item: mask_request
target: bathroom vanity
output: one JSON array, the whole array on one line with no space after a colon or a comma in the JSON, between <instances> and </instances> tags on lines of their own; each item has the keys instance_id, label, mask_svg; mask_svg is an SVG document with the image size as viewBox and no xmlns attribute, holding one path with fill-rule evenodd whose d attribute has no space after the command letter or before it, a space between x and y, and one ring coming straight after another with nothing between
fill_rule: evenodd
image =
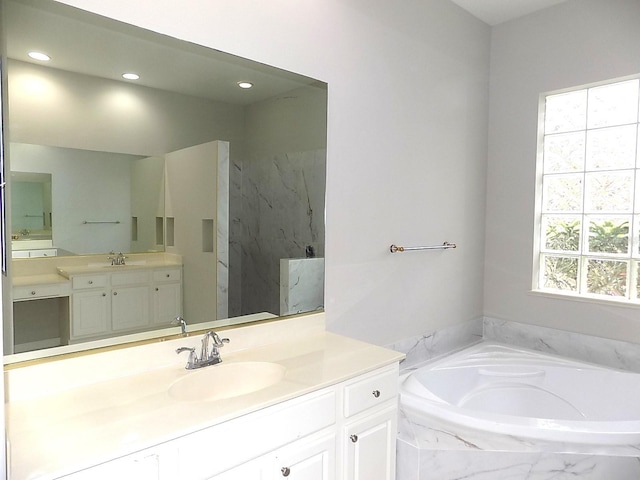
<instances>
[{"instance_id":1,"label":"bathroom vanity","mask_svg":"<svg viewBox=\"0 0 640 480\"><path fill-rule=\"evenodd\" d=\"M105 255L95 255L13 260L13 291L16 352L74 343L168 326L173 319L182 314L182 261L180 256L161 253L131 255L127 264L112 266ZM41 326L29 329L44 338L31 338L22 325L34 318L41 318Z\"/></svg>"},{"instance_id":2,"label":"bathroom vanity","mask_svg":"<svg viewBox=\"0 0 640 480\"><path fill-rule=\"evenodd\" d=\"M250 480L286 478L310 480L351 479L368 480L390 480L395 478L395 441L396 435L398 364L404 354L325 332L323 312L217 332L231 341L221 349L222 363L195 370L184 370L187 354L175 355L176 347L199 347L201 334L4 371L8 391L7 414L11 479L94 479L98 478ZM97 365L110 365L109 369L95 369ZM52 379L65 377L63 385Z\"/></svg>"}]
</instances>

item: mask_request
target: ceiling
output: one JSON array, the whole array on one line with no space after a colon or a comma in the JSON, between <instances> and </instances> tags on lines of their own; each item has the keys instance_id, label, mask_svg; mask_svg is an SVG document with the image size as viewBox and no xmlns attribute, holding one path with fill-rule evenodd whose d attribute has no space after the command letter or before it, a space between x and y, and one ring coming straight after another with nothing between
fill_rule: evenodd
<instances>
[{"instance_id":1,"label":"ceiling","mask_svg":"<svg viewBox=\"0 0 640 480\"><path fill-rule=\"evenodd\" d=\"M567 0L451 0L455 3L489 25L493 26L543 9L557 4L562 3Z\"/></svg>"},{"instance_id":2,"label":"ceiling","mask_svg":"<svg viewBox=\"0 0 640 480\"><path fill-rule=\"evenodd\" d=\"M137 85L240 105L246 105L288 92L305 85L316 84L316 80L194 44L151 32L54 2L41 0L10 0L5 3L6 25L6 45L8 58L36 64L26 53L34 49L52 56L46 67L123 82L121 74L132 71L140 75ZM251 81L255 86L248 90L239 89L237 81Z\"/></svg>"}]
</instances>

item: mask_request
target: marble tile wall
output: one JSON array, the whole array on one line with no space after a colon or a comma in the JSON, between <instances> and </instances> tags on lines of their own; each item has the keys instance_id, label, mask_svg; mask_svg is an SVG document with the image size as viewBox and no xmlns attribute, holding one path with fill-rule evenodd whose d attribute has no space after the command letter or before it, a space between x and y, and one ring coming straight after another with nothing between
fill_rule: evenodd
<instances>
[{"instance_id":1,"label":"marble tile wall","mask_svg":"<svg viewBox=\"0 0 640 480\"><path fill-rule=\"evenodd\" d=\"M467 322L463 322L434 332L405 339L386 345L386 347L406 354L406 358L401 365L401 369L406 370L415 368L428 361L440 357L482 341L483 337L483 320L479 318Z\"/></svg>"},{"instance_id":2,"label":"marble tile wall","mask_svg":"<svg viewBox=\"0 0 640 480\"><path fill-rule=\"evenodd\" d=\"M234 164L231 170L231 204L229 294L229 315L242 315L259 312L280 313L280 259L305 257L307 248L311 246L316 257L324 257L324 206L326 149L289 153Z\"/></svg>"},{"instance_id":3,"label":"marble tile wall","mask_svg":"<svg viewBox=\"0 0 640 480\"><path fill-rule=\"evenodd\" d=\"M324 308L324 258L299 258L295 259L280 259L280 316L318 310Z\"/></svg>"},{"instance_id":4,"label":"marble tile wall","mask_svg":"<svg viewBox=\"0 0 640 480\"><path fill-rule=\"evenodd\" d=\"M490 318L484 318L484 339L485 339L568 357L620 369L640 372L640 345L626 342L559 330L549 328Z\"/></svg>"}]
</instances>

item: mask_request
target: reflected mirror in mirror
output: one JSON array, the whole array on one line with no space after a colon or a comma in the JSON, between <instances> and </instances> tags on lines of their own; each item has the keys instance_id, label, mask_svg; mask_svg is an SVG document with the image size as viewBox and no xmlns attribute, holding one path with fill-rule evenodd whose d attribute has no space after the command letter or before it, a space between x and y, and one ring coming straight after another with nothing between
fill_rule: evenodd
<instances>
[{"instance_id":1,"label":"reflected mirror in mirror","mask_svg":"<svg viewBox=\"0 0 640 480\"><path fill-rule=\"evenodd\" d=\"M52 240L52 213L51 174L36 172L19 172L13 171L11 175L11 202L12 206L11 217L12 232L11 236L13 250L22 250L21 245L29 245L29 240Z\"/></svg>"},{"instance_id":2,"label":"reflected mirror in mirror","mask_svg":"<svg viewBox=\"0 0 640 480\"><path fill-rule=\"evenodd\" d=\"M4 147L11 171L11 231L16 241L48 242L31 248L13 248L9 280L2 285L13 293L14 318L4 320L5 353L30 352L29 356L48 356L68 351L180 332L168 324L175 313L184 317L189 325L219 326L322 309L324 301L324 217L326 150L327 86L324 82L128 25L49 0L3 0L5 23L9 134ZM108 329L85 332L75 321L82 318L82 297L73 285L73 276L95 274L95 268L109 267L110 252L124 252L130 273L179 258L180 278L170 297L174 303L156 302L155 269L139 287L143 297L133 295L125 308L113 298L115 270L107 270L105 288ZM65 286L37 300L20 296L33 285ZM40 201L28 192L40 189L13 175L50 178ZM36 48L51 58L44 63L28 56ZM121 75L135 71L140 79L128 80ZM25 358L23 354L4 358L7 363ZM240 81L250 81L252 88L239 88Z\"/></svg>"}]
</instances>

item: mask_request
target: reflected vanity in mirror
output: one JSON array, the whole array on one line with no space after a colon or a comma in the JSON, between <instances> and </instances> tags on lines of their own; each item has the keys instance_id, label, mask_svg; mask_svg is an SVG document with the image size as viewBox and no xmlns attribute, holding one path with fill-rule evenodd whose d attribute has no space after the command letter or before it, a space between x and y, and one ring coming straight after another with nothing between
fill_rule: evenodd
<instances>
[{"instance_id":1,"label":"reflected vanity in mirror","mask_svg":"<svg viewBox=\"0 0 640 480\"><path fill-rule=\"evenodd\" d=\"M13 292L13 318L4 318L4 343L7 362L180 333L170 320L178 314L185 318L191 330L322 309L324 301L324 216L326 153L327 85L317 80L124 24L49 0L4 0L9 130L4 149L12 173L9 182L13 260L2 288ZM125 266L111 265L111 258L122 251ZM28 55L36 49L50 58L46 61L35 60ZM122 78L124 73L137 73L138 80ZM251 88L239 88L239 82L250 82Z\"/></svg>"}]
</instances>

